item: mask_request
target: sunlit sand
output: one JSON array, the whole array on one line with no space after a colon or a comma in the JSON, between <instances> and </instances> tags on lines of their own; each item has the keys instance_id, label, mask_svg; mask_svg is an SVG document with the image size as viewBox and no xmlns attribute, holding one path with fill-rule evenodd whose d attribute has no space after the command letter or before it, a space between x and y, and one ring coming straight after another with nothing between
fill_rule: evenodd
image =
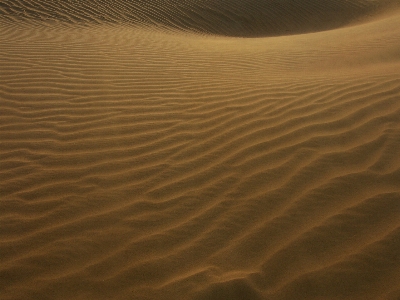
<instances>
[{"instance_id":1,"label":"sunlit sand","mask_svg":"<svg viewBox=\"0 0 400 300\"><path fill-rule=\"evenodd\" d=\"M0 5L0 299L255 300L400 299L400 2L371 0L206 0L114 1L5 0Z\"/></svg>"}]
</instances>

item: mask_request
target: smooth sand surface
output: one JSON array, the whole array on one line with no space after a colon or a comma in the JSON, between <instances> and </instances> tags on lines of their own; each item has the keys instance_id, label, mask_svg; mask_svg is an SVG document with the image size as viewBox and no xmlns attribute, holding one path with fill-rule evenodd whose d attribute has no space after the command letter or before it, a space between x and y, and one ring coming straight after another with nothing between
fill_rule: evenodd
<instances>
[{"instance_id":1,"label":"smooth sand surface","mask_svg":"<svg viewBox=\"0 0 400 300\"><path fill-rule=\"evenodd\" d=\"M392 0L106 0L88 1L66 0L1 0L0 9L0 299L255 300L400 299L400 2Z\"/></svg>"}]
</instances>

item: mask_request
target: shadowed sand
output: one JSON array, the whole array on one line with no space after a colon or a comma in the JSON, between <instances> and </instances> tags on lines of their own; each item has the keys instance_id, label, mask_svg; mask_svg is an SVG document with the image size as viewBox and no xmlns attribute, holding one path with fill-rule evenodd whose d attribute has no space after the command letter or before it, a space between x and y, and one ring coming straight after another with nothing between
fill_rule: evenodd
<instances>
[{"instance_id":1,"label":"shadowed sand","mask_svg":"<svg viewBox=\"0 0 400 300\"><path fill-rule=\"evenodd\" d=\"M398 1L344 0L321 1L311 0L227 0L93 1L5 0L0 5L0 299L191 299L195 300L366 299L400 300L400 5Z\"/></svg>"}]
</instances>

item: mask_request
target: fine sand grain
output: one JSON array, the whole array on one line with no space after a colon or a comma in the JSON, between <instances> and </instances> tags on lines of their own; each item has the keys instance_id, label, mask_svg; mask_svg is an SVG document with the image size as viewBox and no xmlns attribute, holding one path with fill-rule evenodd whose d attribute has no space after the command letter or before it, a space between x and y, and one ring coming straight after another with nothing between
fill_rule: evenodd
<instances>
[{"instance_id":1,"label":"fine sand grain","mask_svg":"<svg viewBox=\"0 0 400 300\"><path fill-rule=\"evenodd\" d=\"M95 0L1 0L0 10L0 300L18 299L261 300L400 299L400 2L396 0Z\"/></svg>"}]
</instances>

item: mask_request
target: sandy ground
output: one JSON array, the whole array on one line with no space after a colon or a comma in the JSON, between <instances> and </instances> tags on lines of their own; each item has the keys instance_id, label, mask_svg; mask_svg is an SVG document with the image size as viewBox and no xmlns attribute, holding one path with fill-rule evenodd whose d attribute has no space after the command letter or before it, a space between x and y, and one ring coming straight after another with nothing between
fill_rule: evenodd
<instances>
[{"instance_id":1,"label":"sandy ground","mask_svg":"<svg viewBox=\"0 0 400 300\"><path fill-rule=\"evenodd\" d=\"M205 0L113 1L3 0L0 4L0 299L76 299L205 300L400 299L400 2L388 0Z\"/></svg>"}]
</instances>

